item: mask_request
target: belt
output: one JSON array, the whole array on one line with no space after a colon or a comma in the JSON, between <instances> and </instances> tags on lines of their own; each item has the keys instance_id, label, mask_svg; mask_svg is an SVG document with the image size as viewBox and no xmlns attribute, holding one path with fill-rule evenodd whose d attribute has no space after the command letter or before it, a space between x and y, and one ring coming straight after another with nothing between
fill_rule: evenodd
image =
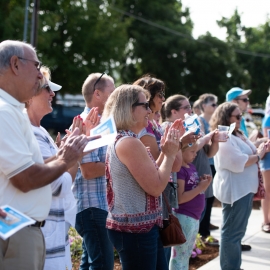
<instances>
[{"instance_id":1,"label":"belt","mask_svg":"<svg viewBox=\"0 0 270 270\"><path fill-rule=\"evenodd\" d=\"M44 227L45 223L45 220L40 222L39 221L35 221L37 222L29 226L34 227Z\"/></svg>"}]
</instances>

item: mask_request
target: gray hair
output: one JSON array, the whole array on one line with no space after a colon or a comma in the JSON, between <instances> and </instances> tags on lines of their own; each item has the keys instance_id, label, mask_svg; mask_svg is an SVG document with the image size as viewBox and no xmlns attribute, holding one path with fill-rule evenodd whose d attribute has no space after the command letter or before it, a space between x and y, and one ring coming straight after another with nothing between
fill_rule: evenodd
<instances>
[{"instance_id":1,"label":"gray hair","mask_svg":"<svg viewBox=\"0 0 270 270\"><path fill-rule=\"evenodd\" d=\"M102 116L102 121L107 119L111 114L114 118L117 130L124 130L129 129L136 124L133 115L133 109L132 105L139 101L139 94L142 93L146 96L147 100L150 96L149 92L140 86L134 85L123 84L115 89L109 97L106 103L105 102L105 107Z\"/></svg>"},{"instance_id":2,"label":"gray hair","mask_svg":"<svg viewBox=\"0 0 270 270\"><path fill-rule=\"evenodd\" d=\"M34 47L31 45L25 42L19 41L10 40L6 40L0 43L0 72L2 72L7 69L10 65L10 61L11 57L15 55L21 57L25 56L24 55L24 48L27 47L33 51L36 52Z\"/></svg>"}]
</instances>

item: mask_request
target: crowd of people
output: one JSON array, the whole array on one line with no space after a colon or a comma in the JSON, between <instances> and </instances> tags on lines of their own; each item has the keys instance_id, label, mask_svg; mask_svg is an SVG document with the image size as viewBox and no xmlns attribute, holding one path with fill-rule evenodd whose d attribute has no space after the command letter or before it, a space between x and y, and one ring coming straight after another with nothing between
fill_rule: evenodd
<instances>
[{"instance_id":1,"label":"crowd of people","mask_svg":"<svg viewBox=\"0 0 270 270\"><path fill-rule=\"evenodd\" d=\"M261 170L266 192L262 203L264 216L262 230L270 233L270 149L268 142L270 123L270 113L263 121L263 138L249 140L243 114L247 108L251 91L235 87L227 92L226 101L218 106L218 97L211 93L202 94L191 107L188 97L178 94L166 98L166 84L160 79L147 74L130 84L123 84L116 88L112 77L104 73L91 73L82 84L82 92L85 102L85 108L70 124L63 139L59 133L55 140L50 135L40 124L42 118L53 110L52 103L55 93L63 87L51 81L51 71L39 61L35 49L25 42L7 40L0 43L0 204L9 205L35 220L34 224L24 227L6 240L0 239L0 270L25 269L51 270L72 269L68 232L70 227L75 227L82 239L82 255L80 265L80 270L93 269L114 270L114 248L119 255L123 270L153 269L188 270L189 261L198 231L206 244L220 245L220 266L222 270L239 270L241 266L241 251L250 250L250 246L241 244L252 208L253 197L257 190ZM164 196L168 199L172 211L181 224L187 242L171 247L163 247L159 232L168 216L168 211L164 202ZM112 115L118 132L114 143L87 152L83 151L87 143L94 138L90 137L90 130ZM219 228L210 223L212 205L216 197L222 204L221 242L213 238L209 242L210 230ZM200 125L200 133L188 130L185 124L185 118L195 112ZM235 126L234 130L225 136L218 130L220 126ZM5 219L7 215L0 207L0 218Z\"/></svg>"}]
</instances>

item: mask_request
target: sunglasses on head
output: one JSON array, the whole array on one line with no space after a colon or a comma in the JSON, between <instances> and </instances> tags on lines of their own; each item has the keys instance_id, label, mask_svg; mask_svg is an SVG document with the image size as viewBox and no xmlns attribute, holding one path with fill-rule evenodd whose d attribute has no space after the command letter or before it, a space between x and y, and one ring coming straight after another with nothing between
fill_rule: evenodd
<instances>
[{"instance_id":1,"label":"sunglasses on head","mask_svg":"<svg viewBox=\"0 0 270 270\"><path fill-rule=\"evenodd\" d=\"M149 102L140 102L142 103L137 102L132 105L133 107L140 106L144 106L147 111L150 107L149 106Z\"/></svg>"},{"instance_id":2,"label":"sunglasses on head","mask_svg":"<svg viewBox=\"0 0 270 270\"><path fill-rule=\"evenodd\" d=\"M48 84L45 84L40 88L45 89L50 93L51 91L51 89Z\"/></svg>"},{"instance_id":3,"label":"sunglasses on head","mask_svg":"<svg viewBox=\"0 0 270 270\"><path fill-rule=\"evenodd\" d=\"M239 98L235 100L241 100L246 103L249 102L249 98L242 98L244 99Z\"/></svg>"},{"instance_id":4,"label":"sunglasses on head","mask_svg":"<svg viewBox=\"0 0 270 270\"><path fill-rule=\"evenodd\" d=\"M94 84L93 89L94 92L95 90L95 88L98 83L105 74L106 76L106 74L104 71L96 81Z\"/></svg>"},{"instance_id":5,"label":"sunglasses on head","mask_svg":"<svg viewBox=\"0 0 270 270\"><path fill-rule=\"evenodd\" d=\"M237 114L239 115L232 115L230 116L237 118L235 119L240 120L242 118L242 114Z\"/></svg>"}]
</instances>

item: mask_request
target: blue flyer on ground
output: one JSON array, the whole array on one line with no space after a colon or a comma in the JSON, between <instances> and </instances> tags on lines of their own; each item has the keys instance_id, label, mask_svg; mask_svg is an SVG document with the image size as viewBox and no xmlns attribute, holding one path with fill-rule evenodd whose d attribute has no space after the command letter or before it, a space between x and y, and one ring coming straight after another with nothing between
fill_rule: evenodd
<instances>
[{"instance_id":1,"label":"blue flyer on ground","mask_svg":"<svg viewBox=\"0 0 270 270\"><path fill-rule=\"evenodd\" d=\"M84 152L87 152L100 147L113 143L116 137L117 133L117 132L113 116L110 116L107 120L101 123L100 124L90 131L90 136L101 135L101 138L90 141L86 146L84 150Z\"/></svg>"},{"instance_id":2,"label":"blue flyer on ground","mask_svg":"<svg viewBox=\"0 0 270 270\"><path fill-rule=\"evenodd\" d=\"M0 237L4 240L5 240L12 235L24 227L35 223L36 221L31 218L28 217L19 211L7 205L5 205L0 207L7 215L5 218L1 217L0 218Z\"/></svg>"}]
</instances>

